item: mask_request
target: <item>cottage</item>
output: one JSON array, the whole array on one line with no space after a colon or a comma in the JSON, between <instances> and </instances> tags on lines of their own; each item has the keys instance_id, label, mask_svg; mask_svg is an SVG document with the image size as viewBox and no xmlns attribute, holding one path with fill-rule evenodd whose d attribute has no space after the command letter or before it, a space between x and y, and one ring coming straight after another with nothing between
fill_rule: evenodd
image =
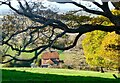
<instances>
[{"instance_id":1,"label":"cottage","mask_svg":"<svg viewBox=\"0 0 120 83\"><path fill-rule=\"evenodd\" d=\"M57 65L58 67L59 63L61 63L62 62L63 64L63 60L60 60L59 57L59 53L54 51L52 52L46 52L42 54L41 59L41 67L47 67L51 65L52 66L53 65Z\"/></svg>"}]
</instances>

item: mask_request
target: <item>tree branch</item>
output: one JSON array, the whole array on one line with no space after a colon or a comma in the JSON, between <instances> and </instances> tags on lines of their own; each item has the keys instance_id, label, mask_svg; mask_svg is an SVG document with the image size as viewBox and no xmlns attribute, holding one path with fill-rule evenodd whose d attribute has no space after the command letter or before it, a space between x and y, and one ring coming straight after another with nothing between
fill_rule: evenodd
<instances>
[{"instance_id":1,"label":"tree branch","mask_svg":"<svg viewBox=\"0 0 120 83\"><path fill-rule=\"evenodd\" d=\"M75 5L81 8L83 8L83 10L89 13L100 15L106 16L108 15L103 12L94 10L89 9L86 7L82 5L77 3L78 2L57 2L60 3L70 3Z\"/></svg>"},{"instance_id":2,"label":"tree branch","mask_svg":"<svg viewBox=\"0 0 120 83\"><path fill-rule=\"evenodd\" d=\"M53 45L52 48L60 50L67 50L74 47L74 45L75 47L79 38L82 34L79 33L76 37L72 45L71 45L67 47L60 47Z\"/></svg>"},{"instance_id":3,"label":"tree branch","mask_svg":"<svg viewBox=\"0 0 120 83\"><path fill-rule=\"evenodd\" d=\"M20 11L16 9L12 6L10 1L8 2L4 2L0 1L1 4L3 4L7 5L13 10L17 13L21 15L23 15L27 17L33 21L38 22L41 24L44 24L41 26L32 26L28 27L25 29L21 31L19 31L13 34L5 41L3 41L3 44L5 44L11 48L11 49L19 52L19 54L22 52L28 52L26 53L39 51L38 50L40 51L36 53L35 56L30 59L22 59L16 58L16 56L9 55L5 55L1 57L10 57L11 59L7 61L3 62L0 62L1 63L5 63L9 62L13 60L22 61L32 61L37 58L39 54L43 52L44 50L48 48L52 48L62 50L67 50L74 47L74 45L75 47L79 38L82 34L96 30L106 31L107 32L111 32L116 31L117 34L120 34L120 27L119 23L115 21L114 20L119 18L117 18L113 15L112 14L108 6L108 2L103 2L103 5L98 4L100 3L94 2L92 3L96 5L103 10L103 12L101 11L93 10L89 9L85 6L82 5L75 2L59 2L62 3L71 3L81 8L83 8L83 10L89 13L100 15L102 15L109 18L115 25L116 26L110 26L96 25L92 25L88 24L82 25L77 28L72 29L67 26L66 24L61 21L53 19L43 17L42 15L39 15L32 12L31 11L28 3L25 0L26 4L26 9L20 1L18 1L20 8L24 11ZM30 50L26 50L27 46L31 43L35 41L38 38L34 39L32 38L34 37L33 34L36 34L34 33L39 32L39 30L47 27L48 26L52 26L52 34L50 34L50 37L45 36L51 41L48 41L47 45L43 45L33 48ZM9 42L13 37L17 35L28 31L30 29L36 29L30 32L29 33L30 38L27 43L24 41L23 49L16 48L11 44ZM78 34L75 39L72 45L70 45L66 47L58 47L54 45L55 41L59 38L63 36L63 35L67 33L78 33ZM54 37L54 29L57 29L55 28L63 30L62 31L61 33L55 36L53 40L52 39L53 35ZM40 33L43 35L44 35L44 33ZM119 24L117 25L116 25L117 23Z\"/></svg>"},{"instance_id":4,"label":"tree branch","mask_svg":"<svg viewBox=\"0 0 120 83\"><path fill-rule=\"evenodd\" d=\"M83 25L76 29L70 29L66 32L70 33L68 32L73 33L79 33L76 37L73 44L67 47L61 48L63 47L53 46L52 47L52 48L62 50L67 50L74 47L74 45L75 47L78 40L81 35L87 32L90 32L95 30L99 30L109 32L117 31L117 34L120 34L120 27L118 26L107 26L97 25L93 25L85 24L87 25Z\"/></svg>"},{"instance_id":5,"label":"tree branch","mask_svg":"<svg viewBox=\"0 0 120 83\"><path fill-rule=\"evenodd\" d=\"M44 47L36 54L35 55L35 56L29 59L20 59L15 57L8 54L6 55L1 56L4 57L10 57L11 59L7 61L3 62L4 61L0 62L2 64L4 64L10 62L13 60L20 61L34 61L32 60L37 59L38 55L42 53L47 47L48 46Z\"/></svg>"}]
</instances>

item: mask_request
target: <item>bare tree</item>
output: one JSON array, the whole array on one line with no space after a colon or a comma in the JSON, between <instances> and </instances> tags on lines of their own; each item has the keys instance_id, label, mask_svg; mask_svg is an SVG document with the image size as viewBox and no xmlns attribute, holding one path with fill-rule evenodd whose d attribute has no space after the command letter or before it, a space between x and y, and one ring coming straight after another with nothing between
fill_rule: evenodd
<instances>
[{"instance_id":1,"label":"bare tree","mask_svg":"<svg viewBox=\"0 0 120 83\"><path fill-rule=\"evenodd\" d=\"M38 12L37 14L34 10L34 7L39 7L34 4L33 6L29 6L31 5L25 0L24 0L25 4L25 5L19 0L17 0L19 4L19 6L21 10L19 10L15 8L11 5L11 1L10 0L6 1L0 1L0 5L4 5L3 4L8 6L15 12L20 15L24 16L28 18L38 24L28 26L22 29L19 27L17 31L11 35L6 39L3 37L2 45L6 45L10 47L11 49L16 51L18 52L17 55L14 55L6 54L1 57L10 57L11 59L7 61L2 61L3 64L9 62L13 60L20 61L32 61L36 59L39 55L40 54L45 50L49 48L51 48L61 50L67 50L76 46L78 40L82 34L96 30L106 31L107 32L111 32L115 31L118 34L120 34L120 15L113 15L111 11L110 10L108 3L109 0L105 1L107 2L102 2L102 4L100 4L97 2L91 2L93 6L94 5L95 5L101 9L100 11L98 10L94 10L90 9L87 7L79 3L72 1L68 1L70 2L64 0L64 2L63 2L59 0L51 0L53 1L57 1L58 3L62 3L62 4L66 3L70 3L75 5L80 8L82 8L82 10L92 14L100 15L104 16L110 20L114 25L108 26L101 25L95 24L83 24L76 28L77 27L73 28L68 27L65 23L60 20L62 19L55 19L53 16L51 19L51 16L45 16L46 12L45 14ZM56 45L55 42L59 40L59 39L69 33L74 34L78 33L77 34L72 44L65 46ZM28 41L21 43L23 44L18 47L14 47L16 46L11 43L11 40L21 34L25 34L24 40L26 40ZM35 52L35 56L29 59L24 59L16 58L23 52L28 52L26 53ZM39 44L33 48L29 49L27 49L31 44L35 44L37 42L35 41L39 41L43 42ZM29 36L28 39L25 38L27 38L26 35ZM115 5L116 9L118 9L117 5L116 7ZM45 41L41 41L42 39ZM59 29L59 33L58 31Z\"/></svg>"}]
</instances>

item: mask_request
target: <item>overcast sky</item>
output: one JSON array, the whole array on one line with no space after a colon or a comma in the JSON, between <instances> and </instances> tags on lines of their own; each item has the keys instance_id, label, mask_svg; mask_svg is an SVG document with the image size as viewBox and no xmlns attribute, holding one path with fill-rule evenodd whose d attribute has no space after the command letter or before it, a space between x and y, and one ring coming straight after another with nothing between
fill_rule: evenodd
<instances>
[{"instance_id":1,"label":"overcast sky","mask_svg":"<svg viewBox=\"0 0 120 83\"><path fill-rule=\"evenodd\" d=\"M72 10L76 10L81 9L76 6L72 4L66 3L68 4L60 4L53 2L49 2L46 0L40 0L43 1L45 6L51 5L51 7L56 7L60 9L57 11L64 12ZM3 6L0 6L0 13L5 12L11 9L7 6L5 5L1 5ZM16 0L12 0L12 6L17 7L18 4ZM96 6L91 6L91 10L93 8L96 8ZM82 0L75 0L76 2L80 2ZM29 0L31 1L36 1L38 0ZM109 7L113 8L112 5ZM4 1L5 0L0 0L0 1ZM57 0L60 1L62 0ZM28 0L26 0L28 1L30 1ZM71 0L67 0L69 1ZM21 1L22 1L23 0L21 0Z\"/></svg>"},{"instance_id":2,"label":"overcast sky","mask_svg":"<svg viewBox=\"0 0 120 83\"><path fill-rule=\"evenodd\" d=\"M74 10L79 8L74 5L67 3L69 4L61 4L61 5L57 3L53 2L52 3L47 1L44 1L45 4L43 5L47 6L51 4L51 8L52 6L55 7L59 8L60 13L62 11ZM1 5L3 6L0 6L0 12L5 12L11 9L7 6L5 5ZM13 0L12 2L12 6L17 7L18 3L17 4L16 0ZM2 0L0 0L0 1L1 1Z\"/></svg>"}]
</instances>

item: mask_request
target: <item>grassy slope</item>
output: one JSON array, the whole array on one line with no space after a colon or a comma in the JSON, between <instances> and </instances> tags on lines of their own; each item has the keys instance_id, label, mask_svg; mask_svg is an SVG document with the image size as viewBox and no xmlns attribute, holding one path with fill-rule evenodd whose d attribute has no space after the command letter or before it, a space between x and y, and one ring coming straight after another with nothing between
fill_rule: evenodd
<instances>
[{"instance_id":1,"label":"grassy slope","mask_svg":"<svg viewBox=\"0 0 120 83\"><path fill-rule=\"evenodd\" d=\"M22 55L19 57L26 59L32 58L33 57L35 53L34 52L30 53L24 53L26 52L20 54ZM8 54L15 55L16 53L16 51L14 51L11 49L9 49L7 53ZM64 60L64 55L65 57L66 53L61 53L60 55L60 59L63 60ZM39 58L41 58L41 55L39 55Z\"/></svg>"},{"instance_id":2,"label":"grassy slope","mask_svg":"<svg viewBox=\"0 0 120 83\"><path fill-rule=\"evenodd\" d=\"M101 83L101 81L108 81L112 83L115 82L119 81L115 79L114 78L112 75L112 73L102 73L90 71L81 71L75 70L61 69L57 69L41 68L4 68L3 70L2 68L3 78L3 83L6 81L10 81L8 82L15 81L27 81L25 82L34 81L38 81L36 82L43 81L65 81L63 82L68 81L77 81L75 82L82 81L88 82L92 81L92 83L98 82L96 83Z\"/></svg>"},{"instance_id":3,"label":"grassy slope","mask_svg":"<svg viewBox=\"0 0 120 83\"><path fill-rule=\"evenodd\" d=\"M19 57L26 59L32 58L34 56L34 52L30 53L21 53L21 56ZM16 53L16 51L14 51L10 49L9 49L7 53L8 54L15 55Z\"/></svg>"}]
</instances>

